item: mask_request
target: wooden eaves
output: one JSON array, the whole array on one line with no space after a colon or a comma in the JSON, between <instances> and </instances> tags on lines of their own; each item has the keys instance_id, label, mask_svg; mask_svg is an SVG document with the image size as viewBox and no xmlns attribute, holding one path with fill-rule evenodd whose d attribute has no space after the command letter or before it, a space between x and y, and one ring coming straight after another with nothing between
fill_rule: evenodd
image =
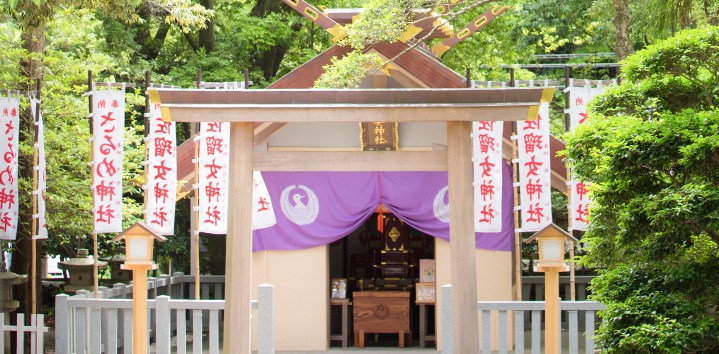
<instances>
[{"instance_id":1,"label":"wooden eaves","mask_svg":"<svg viewBox=\"0 0 719 354\"><path fill-rule=\"evenodd\" d=\"M185 89L150 89L150 101L161 104L163 119L184 122L332 122L435 122L458 121L499 121L516 120L518 116L527 119L536 119L540 102L550 102L554 88L515 88L509 89L336 89L259 90L216 91Z\"/></svg>"}]
</instances>

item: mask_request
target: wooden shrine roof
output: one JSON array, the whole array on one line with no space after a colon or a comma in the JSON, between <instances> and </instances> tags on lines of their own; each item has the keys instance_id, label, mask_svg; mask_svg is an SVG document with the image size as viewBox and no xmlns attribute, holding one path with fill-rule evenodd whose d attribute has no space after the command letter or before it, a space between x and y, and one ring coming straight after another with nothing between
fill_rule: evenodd
<instances>
[{"instance_id":1,"label":"wooden shrine roof","mask_svg":"<svg viewBox=\"0 0 719 354\"><path fill-rule=\"evenodd\" d=\"M466 88L466 79L443 64L434 57L417 47L405 53L391 64L409 73L417 80L427 87L432 88ZM330 64L332 57L342 58L351 51L350 47L334 46L281 78L266 88L271 89L306 89L314 86L314 82L324 73L323 67ZM370 51L375 51L386 58L392 58L408 48L408 44L400 42L393 43L378 43L370 47ZM390 74L394 75L398 71L390 69Z\"/></svg>"},{"instance_id":2,"label":"wooden shrine roof","mask_svg":"<svg viewBox=\"0 0 719 354\"><path fill-rule=\"evenodd\" d=\"M182 122L371 122L379 121L392 122L431 122L488 120L503 121L536 118L540 102L550 102L554 88L469 89L350 89L260 90L226 90L154 89L150 88L149 93L151 102L160 105L164 119Z\"/></svg>"}]
</instances>

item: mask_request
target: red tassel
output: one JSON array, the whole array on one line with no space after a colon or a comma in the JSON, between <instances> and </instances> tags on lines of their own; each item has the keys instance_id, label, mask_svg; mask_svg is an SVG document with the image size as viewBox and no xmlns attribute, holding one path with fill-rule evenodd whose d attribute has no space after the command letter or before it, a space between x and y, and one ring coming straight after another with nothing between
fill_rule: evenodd
<instances>
[{"instance_id":1,"label":"red tassel","mask_svg":"<svg viewBox=\"0 0 719 354\"><path fill-rule=\"evenodd\" d=\"M377 224L377 229L379 233L383 233L383 224L384 226L383 218L383 214L382 207L380 204L379 210Z\"/></svg>"},{"instance_id":2,"label":"red tassel","mask_svg":"<svg viewBox=\"0 0 719 354\"><path fill-rule=\"evenodd\" d=\"M383 233L384 220L383 215L382 197L379 176L379 172L376 172L377 174L378 189L379 199L379 205L378 210L379 208L377 223L377 229L379 233Z\"/></svg>"}]
</instances>

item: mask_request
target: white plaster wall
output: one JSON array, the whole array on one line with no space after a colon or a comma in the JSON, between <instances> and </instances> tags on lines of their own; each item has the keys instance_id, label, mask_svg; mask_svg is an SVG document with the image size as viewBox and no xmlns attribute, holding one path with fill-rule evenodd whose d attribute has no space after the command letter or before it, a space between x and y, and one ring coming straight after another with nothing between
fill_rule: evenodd
<instances>
[{"instance_id":1,"label":"white plaster wall","mask_svg":"<svg viewBox=\"0 0 719 354\"><path fill-rule=\"evenodd\" d=\"M360 130L359 123L353 123L324 122L320 123L292 123L287 125L279 131L268 140L268 147L356 147L358 151L360 148Z\"/></svg>"},{"instance_id":2,"label":"white plaster wall","mask_svg":"<svg viewBox=\"0 0 719 354\"><path fill-rule=\"evenodd\" d=\"M447 145L446 122L407 122L399 124L399 139L400 147L430 147L434 144L438 144Z\"/></svg>"},{"instance_id":3,"label":"white plaster wall","mask_svg":"<svg viewBox=\"0 0 719 354\"><path fill-rule=\"evenodd\" d=\"M327 350L329 345L329 301L328 246L321 246L310 249L294 251L260 251L253 254L253 273L252 298L257 299L257 285L268 283L275 286L275 350L291 351L296 350ZM252 327L253 349L257 350L257 315L253 312Z\"/></svg>"},{"instance_id":4,"label":"white plaster wall","mask_svg":"<svg viewBox=\"0 0 719 354\"><path fill-rule=\"evenodd\" d=\"M479 301L512 301L512 295L511 252L496 251L476 249L477 295ZM437 271L436 286L437 295L436 310L437 346L438 350L442 349L441 330L441 286L451 283L450 248L449 242L435 237L435 255ZM495 313L492 317L491 350L498 350L498 335L497 331L498 319ZM508 348L512 348L514 340L513 330L508 330ZM508 328L514 328L512 314L508 318ZM480 329L477 337L481 339L481 315L479 321Z\"/></svg>"}]
</instances>

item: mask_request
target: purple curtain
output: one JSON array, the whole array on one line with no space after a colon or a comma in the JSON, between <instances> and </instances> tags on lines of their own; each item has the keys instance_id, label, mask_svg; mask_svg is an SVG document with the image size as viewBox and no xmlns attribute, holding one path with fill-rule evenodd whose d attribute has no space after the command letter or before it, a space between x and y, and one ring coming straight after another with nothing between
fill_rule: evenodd
<instances>
[{"instance_id":1,"label":"purple curtain","mask_svg":"<svg viewBox=\"0 0 719 354\"><path fill-rule=\"evenodd\" d=\"M370 216L381 202L399 218L421 232L445 240L449 240L447 181L447 172L264 172L263 177L273 203L277 224L271 227L254 231L253 244L254 251L269 250L294 250L310 248L331 243L353 232ZM503 230L497 233L475 233L476 248L511 252L513 247L514 222L511 166L504 166L503 181Z\"/></svg>"},{"instance_id":2,"label":"purple curtain","mask_svg":"<svg viewBox=\"0 0 719 354\"><path fill-rule=\"evenodd\" d=\"M294 250L310 248L331 243L349 234L361 226L364 221L370 217L379 204L379 197L376 172L264 172L263 177L273 205L277 222L274 226L264 229L255 230L253 234L253 250ZM306 214L300 209L307 209Z\"/></svg>"}]
</instances>

